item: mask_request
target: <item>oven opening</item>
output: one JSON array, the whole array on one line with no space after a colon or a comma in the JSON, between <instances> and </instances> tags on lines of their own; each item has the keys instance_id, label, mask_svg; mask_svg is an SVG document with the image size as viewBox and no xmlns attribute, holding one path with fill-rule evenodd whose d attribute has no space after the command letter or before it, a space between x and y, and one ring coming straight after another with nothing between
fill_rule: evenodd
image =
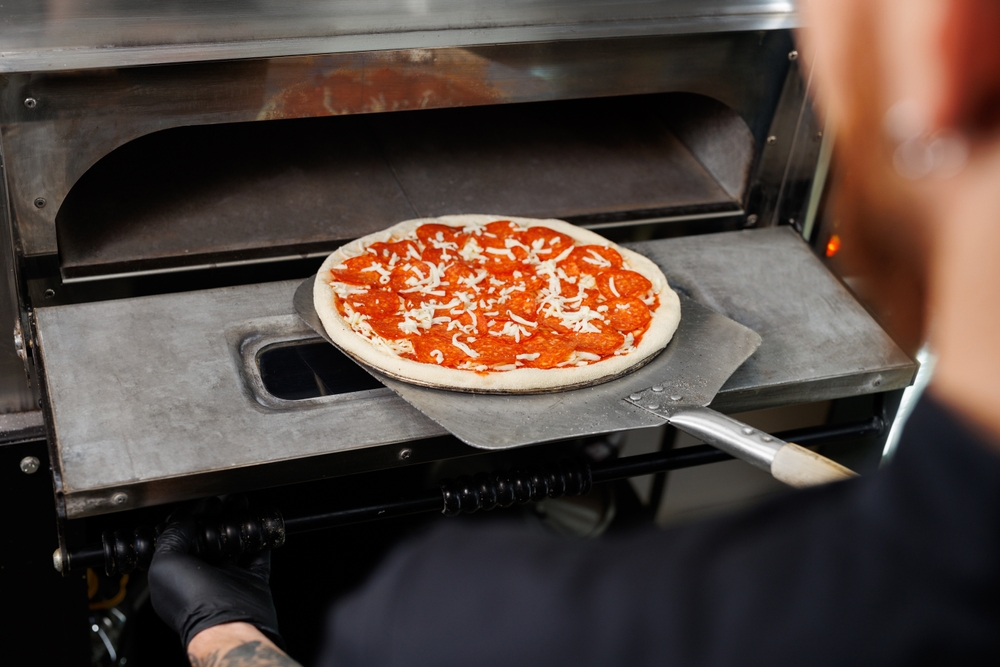
<instances>
[{"instance_id":1,"label":"oven opening","mask_svg":"<svg viewBox=\"0 0 1000 667\"><path fill-rule=\"evenodd\" d=\"M276 398L287 400L302 400L332 395L357 392L384 387L381 383L365 371L352 360L324 340L270 346L262 350L257 357L260 376L267 391Z\"/></svg>"},{"instance_id":2,"label":"oven opening","mask_svg":"<svg viewBox=\"0 0 1000 667\"><path fill-rule=\"evenodd\" d=\"M686 93L658 94L196 126L167 129L132 140L101 159L73 187L56 215L60 270L64 279L81 280L237 264L248 266L326 254L345 242L407 219L459 213L488 213L541 218L553 217L618 234L643 224L650 234L669 225L702 225L708 232L736 226L746 200L756 144L748 126L735 110L712 98Z\"/></svg>"}]
</instances>

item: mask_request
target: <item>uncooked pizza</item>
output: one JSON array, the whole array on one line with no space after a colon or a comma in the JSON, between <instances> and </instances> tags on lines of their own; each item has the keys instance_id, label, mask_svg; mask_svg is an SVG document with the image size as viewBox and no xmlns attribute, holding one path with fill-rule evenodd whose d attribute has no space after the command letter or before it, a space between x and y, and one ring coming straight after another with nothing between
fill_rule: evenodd
<instances>
[{"instance_id":1,"label":"uncooked pizza","mask_svg":"<svg viewBox=\"0 0 1000 667\"><path fill-rule=\"evenodd\" d=\"M680 301L655 263L594 233L562 221L465 215L407 221L347 244L333 253L320 268L314 287L314 305L331 339L348 354L392 377L421 385L475 392L528 393L583 386L611 379L642 365L667 345L680 321Z\"/></svg>"}]
</instances>

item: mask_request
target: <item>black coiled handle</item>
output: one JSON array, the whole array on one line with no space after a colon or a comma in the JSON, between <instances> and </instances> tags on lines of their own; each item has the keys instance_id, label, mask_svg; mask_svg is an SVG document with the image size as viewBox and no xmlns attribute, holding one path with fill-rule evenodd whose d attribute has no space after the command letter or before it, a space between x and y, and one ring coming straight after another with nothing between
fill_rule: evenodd
<instances>
[{"instance_id":1,"label":"black coiled handle","mask_svg":"<svg viewBox=\"0 0 1000 667\"><path fill-rule=\"evenodd\" d=\"M234 558L246 553L252 553L280 547L284 544L286 535L284 521L279 511L273 509L200 522L195 554L211 562L217 562L227 558ZM150 565L155 547L156 534L151 528L139 527L130 532L125 530L105 531L102 535L105 570L108 575L128 574L136 570L146 570Z\"/></svg>"},{"instance_id":2,"label":"black coiled handle","mask_svg":"<svg viewBox=\"0 0 1000 667\"><path fill-rule=\"evenodd\" d=\"M448 516L455 516L461 513L472 513L481 510L488 511L498 507L504 508L542 499L584 495L590 492L593 486L591 467L584 461L561 461L560 463L490 474L483 473L443 481L440 485L444 505L442 512Z\"/></svg>"}]
</instances>

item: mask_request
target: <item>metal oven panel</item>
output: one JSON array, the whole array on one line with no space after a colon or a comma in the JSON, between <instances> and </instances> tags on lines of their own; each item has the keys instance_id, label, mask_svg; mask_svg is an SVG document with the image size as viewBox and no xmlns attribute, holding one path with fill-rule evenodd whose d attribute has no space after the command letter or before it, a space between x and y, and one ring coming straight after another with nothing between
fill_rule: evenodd
<instances>
[{"instance_id":1,"label":"metal oven panel","mask_svg":"<svg viewBox=\"0 0 1000 667\"><path fill-rule=\"evenodd\" d=\"M445 431L386 389L325 397L288 406L277 404L266 405L255 398L253 377L244 361L243 351L268 339L276 343L315 336L292 311L292 295L297 282L279 282L135 299L38 309L36 317L39 348L43 359L61 482L69 518L138 506L218 492L195 483L189 476L220 471L232 472L243 467L441 435ZM182 482L162 497L155 483L165 480Z\"/></svg>"},{"instance_id":2,"label":"metal oven panel","mask_svg":"<svg viewBox=\"0 0 1000 667\"><path fill-rule=\"evenodd\" d=\"M594 40L365 52L67 72L8 73L0 83L0 129L15 225L24 256L53 255L60 251L55 220L72 188L90 168L121 145L157 131L182 127L399 111L676 92L694 93L716 99L743 117L758 147L763 146L775 103L789 68L790 33L781 30L766 32L733 32ZM707 166L720 157L708 155Z\"/></svg>"},{"instance_id":3,"label":"metal oven panel","mask_svg":"<svg viewBox=\"0 0 1000 667\"><path fill-rule=\"evenodd\" d=\"M352 51L473 45L662 34L783 29L796 26L793 0L664 0L649 2L629 0L518 0L499 3L489 0L390 0L305 2L221 0L177 0L167 3L123 3L110 0L63 0L57 4L26 0L4 1L4 29L0 47L0 72L118 67L183 62L275 57Z\"/></svg>"},{"instance_id":4,"label":"metal oven panel","mask_svg":"<svg viewBox=\"0 0 1000 667\"><path fill-rule=\"evenodd\" d=\"M271 401L261 395L250 350L292 339L316 337L294 314L293 295L301 280L38 309L35 322L56 452L57 480L68 517L78 517L252 487L299 481L401 463L381 445L441 435L441 428L386 389L300 401ZM712 407L731 412L901 388L909 384L917 366L890 339L790 228L774 228L649 242L632 246L663 266L672 282L694 299L760 333L764 343L723 388ZM377 461L356 459L366 452L381 452Z\"/></svg>"}]
</instances>

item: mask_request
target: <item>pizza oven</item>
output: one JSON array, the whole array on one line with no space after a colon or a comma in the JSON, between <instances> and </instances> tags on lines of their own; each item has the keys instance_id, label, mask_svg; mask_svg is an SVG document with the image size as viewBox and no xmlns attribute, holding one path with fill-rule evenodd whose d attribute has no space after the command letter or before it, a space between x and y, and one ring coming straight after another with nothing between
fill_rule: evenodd
<instances>
[{"instance_id":1,"label":"pizza oven","mask_svg":"<svg viewBox=\"0 0 1000 667\"><path fill-rule=\"evenodd\" d=\"M823 405L797 439L812 445L863 437L876 450L917 367L811 250L811 236L820 212L830 144L807 102L808 81L793 43L793 3L744 0L579 3L561 0L504 3L433 0L422 2L233 5L178 2L141 17L119 3L13 3L15 17L0 39L0 139L7 290L2 311L5 439L51 465L58 531L43 532L65 574L106 562L102 531L155 524L175 502L238 492L264 494L301 527L338 524L335 513L362 507L362 519L435 504L417 491L445 476L537 464L576 455L627 460L630 430L604 430L488 451L457 437L321 340L294 311L293 294L334 247L405 219L462 213L561 218L663 259L669 280L681 294L756 331L764 342L721 390L712 407L730 413ZM721 460L711 447L688 448L687 459L664 463L673 443L654 420L641 432L657 434L646 460L618 477L640 474L667 469Z\"/></svg>"}]
</instances>

